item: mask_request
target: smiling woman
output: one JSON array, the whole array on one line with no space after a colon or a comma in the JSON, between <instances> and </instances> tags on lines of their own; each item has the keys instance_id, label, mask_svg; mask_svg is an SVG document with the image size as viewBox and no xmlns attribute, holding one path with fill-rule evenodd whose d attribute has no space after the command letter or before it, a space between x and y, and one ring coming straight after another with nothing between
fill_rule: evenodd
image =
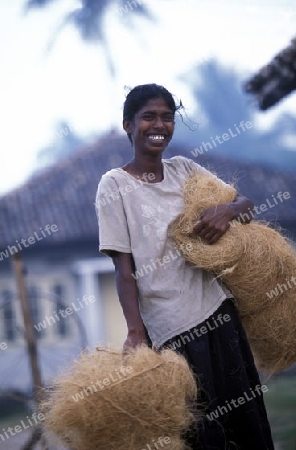
<instances>
[{"instance_id":1,"label":"smiling woman","mask_svg":"<svg viewBox=\"0 0 296 450\"><path fill-rule=\"evenodd\" d=\"M141 146L143 154L149 155L152 151L153 153L157 152L160 156L170 141L172 137L174 129L174 115L167 105L165 100L160 98L148 100L145 106L142 107L136 115L133 121L124 120L123 126L128 135L129 138L135 148ZM135 160L122 168L132 175L139 175L141 168L137 165L137 161ZM156 182L159 181L156 174Z\"/></svg>"},{"instance_id":2,"label":"smiling woman","mask_svg":"<svg viewBox=\"0 0 296 450\"><path fill-rule=\"evenodd\" d=\"M127 133L129 139L133 146L131 131L134 119L136 115L144 121L154 125L154 122L158 114L160 122L160 126L167 123L173 125L170 129L170 140L174 129L174 118L175 112L183 108L181 101L177 107L172 96L168 90L161 86L154 84L149 85L140 85L136 87L128 94L124 105L123 116L123 127Z\"/></svg>"},{"instance_id":3,"label":"smiling woman","mask_svg":"<svg viewBox=\"0 0 296 450\"><path fill-rule=\"evenodd\" d=\"M96 204L99 223L100 251L112 257L114 263L118 295L127 323L128 335L124 345L125 351L142 344L151 345L157 349L169 347L183 354L195 372L197 383L202 385L201 402L206 405L206 411L209 415L220 405L233 398L237 398L260 383L252 355L231 294L212 274L195 267L186 261L180 251L177 257L164 259L175 250L175 244L169 232L169 226L184 209L183 187L188 177L195 172L207 174L223 186L223 182L192 160L179 156L168 159L161 158L173 136L175 114L183 105L177 106L171 93L161 86L154 84L136 86L126 97L123 115L123 127L133 147L134 153L133 159L121 168L112 169L103 176L98 187ZM249 402L213 421L204 418L201 428L198 420L192 434L186 438L192 450L209 449L274 450L262 396L257 396ZM254 206L246 197L237 196L232 202L206 209L197 217L194 232L209 244L215 244L228 229L230 221L249 211ZM124 188L133 178L141 178L143 182L140 188L120 197L116 202L103 202L115 189ZM230 318L227 322L201 335L194 335L197 326L201 329L208 322L217 322L221 316ZM146 173L155 174L153 179L142 179ZM175 342L183 343L176 347Z\"/></svg>"}]
</instances>

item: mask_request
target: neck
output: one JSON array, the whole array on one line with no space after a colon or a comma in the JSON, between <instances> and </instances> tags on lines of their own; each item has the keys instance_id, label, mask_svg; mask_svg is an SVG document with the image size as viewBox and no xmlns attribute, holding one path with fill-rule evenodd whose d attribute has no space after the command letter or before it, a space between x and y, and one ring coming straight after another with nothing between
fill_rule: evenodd
<instances>
[{"instance_id":1,"label":"neck","mask_svg":"<svg viewBox=\"0 0 296 450\"><path fill-rule=\"evenodd\" d=\"M163 173L162 160L161 155L157 155L156 157L150 158L151 157L146 158L142 156L140 157L136 157L131 161L130 166L134 173L138 175L149 174L153 174L155 177L155 181L161 181L163 177Z\"/></svg>"}]
</instances>

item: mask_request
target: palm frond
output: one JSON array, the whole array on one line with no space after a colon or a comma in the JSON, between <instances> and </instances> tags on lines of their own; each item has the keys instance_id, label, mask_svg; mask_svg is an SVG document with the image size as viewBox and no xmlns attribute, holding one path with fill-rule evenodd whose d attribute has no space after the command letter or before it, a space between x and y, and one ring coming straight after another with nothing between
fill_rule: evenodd
<instances>
[{"instance_id":1,"label":"palm frond","mask_svg":"<svg viewBox=\"0 0 296 450\"><path fill-rule=\"evenodd\" d=\"M108 6L111 3L107 1L82 0L82 6L79 8L69 13L65 19L65 23L73 23L78 30L82 38L87 41L104 41L103 27L103 23L104 15Z\"/></svg>"},{"instance_id":2,"label":"palm frond","mask_svg":"<svg viewBox=\"0 0 296 450\"><path fill-rule=\"evenodd\" d=\"M57 0L28 0L25 5L25 11L29 11L30 9L37 8L41 8L47 6L51 3L52 3Z\"/></svg>"},{"instance_id":3,"label":"palm frond","mask_svg":"<svg viewBox=\"0 0 296 450\"><path fill-rule=\"evenodd\" d=\"M101 43L104 49L105 57L111 76L115 76L115 66L108 50L108 43L105 34L104 23L105 13L111 5L116 5L118 9L118 13L121 17L122 21L126 23L130 28L134 28L133 18L136 16L141 16L149 20L156 20L147 7L139 0L80 0L81 7L69 12L64 18L58 26L54 34L48 47L47 52L53 48L59 34L65 26L69 24L74 25L83 40L88 42ZM43 8L58 0L27 0L25 11L26 12L34 8Z\"/></svg>"},{"instance_id":4,"label":"palm frond","mask_svg":"<svg viewBox=\"0 0 296 450\"><path fill-rule=\"evenodd\" d=\"M133 26L133 17L140 16L150 20L155 20L147 7L141 4L142 2L138 0L134 1L128 0L80 0L81 6L67 14L63 21L63 26L64 26L70 23L74 25L84 41L98 41L104 44L105 43L103 22L106 11L112 4L117 6L119 14L121 14L122 20L127 22L131 26ZM27 0L26 7L27 11L34 8L40 8L48 6L58 0Z\"/></svg>"},{"instance_id":5,"label":"palm frond","mask_svg":"<svg viewBox=\"0 0 296 450\"><path fill-rule=\"evenodd\" d=\"M296 89L296 38L294 38L288 47L284 49L273 58L270 63L261 68L254 76L245 83L244 88L246 92L255 96L259 109L266 110L273 106Z\"/></svg>"}]
</instances>

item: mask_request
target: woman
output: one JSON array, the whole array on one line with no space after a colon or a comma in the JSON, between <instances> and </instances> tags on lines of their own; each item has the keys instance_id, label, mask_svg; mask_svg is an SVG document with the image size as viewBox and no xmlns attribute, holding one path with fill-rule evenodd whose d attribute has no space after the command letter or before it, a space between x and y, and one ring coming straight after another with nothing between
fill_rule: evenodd
<instances>
[{"instance_id":1,"label":"woman","mask_svg":"<svg viewBox=\"0 0 296 450\"><path fill-rule=\"evenodd\" d=\"M134 158L123 167L110 170L103 176L99 185L96 200L100 237L100 251L112 257L115 267L117 291L127 324L128 333L123 350L151 342L155 349L167 347L173 348L185 356L196 375L198 383L202 385L202 398L207 414L202 424L186 438L192 449L216 449L273 450L273 444L263 401L260 382L245 334L238 317L234 301L229 291L210 274L195 267L184 259L168 233L169 224L182 212L184 205L182 190L186 179L192 171L205 172L203 168L189 159L179 156L162 160L162 156L173 135L175 114L178 109L170 92L163 87L155 84L136 86L126 97L123 115L123 127L134 149ZM246 197L238 196L234 202L205 210L196 220L194 232L212 245L228 230L230 221L249 211L254 206ZM245 400L237 404L236 400L243 396Z\"/></svg>"}]
</instances>

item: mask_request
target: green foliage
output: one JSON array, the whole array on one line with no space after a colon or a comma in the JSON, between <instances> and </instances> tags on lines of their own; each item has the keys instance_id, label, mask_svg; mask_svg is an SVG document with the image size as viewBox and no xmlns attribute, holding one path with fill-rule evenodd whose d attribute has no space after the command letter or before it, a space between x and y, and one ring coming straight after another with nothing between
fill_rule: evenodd
<instances>
[{"instance_id":1,"label":"green foliage","mask_svg":"<svg viewBox=\"0 0 296 450\"><path fill-rule=\"evenodd\" d=\"M280 446L280 450L296 450L296 375L293 376L282 376L275 379L268 385L269 389L265 396L265 402L272 430L274 441L279 443Z\"/></svg>"}]
</instances>

